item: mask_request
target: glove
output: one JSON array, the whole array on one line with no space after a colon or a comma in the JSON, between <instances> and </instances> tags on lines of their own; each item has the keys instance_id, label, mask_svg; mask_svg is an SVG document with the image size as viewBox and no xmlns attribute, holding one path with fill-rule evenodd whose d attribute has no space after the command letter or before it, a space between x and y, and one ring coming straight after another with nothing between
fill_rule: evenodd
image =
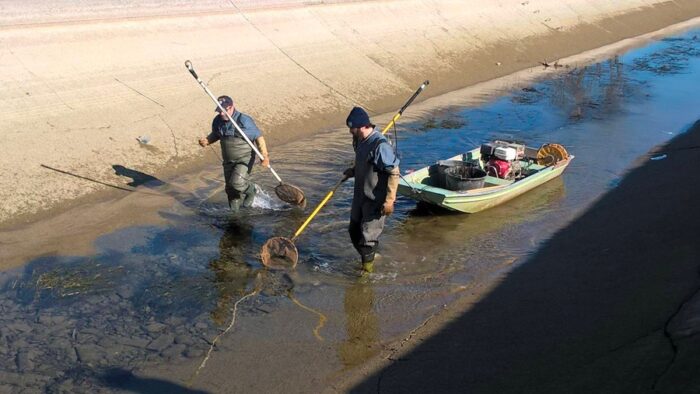
<instances>
[{"instance_id":1,"label":"glove","mask_svg":"<svg viewBox=\"0 0 700 394\"><path fill-rule=\"evenodd\" d=\"M385 216L388 216L392 214L394 210L394 202L392 201L385 201L382 207L381 214Z\"/></svg>"},{"instance_id":2,"label":"glove","mask_svg":"<svg viewBox=\"0 0 700 394\"><path fill-rule=\"evenodd\" d=\"M351 167L344 170L343 174L344 176L343 181L344 181L350 178L354 177L354 167Z\"/></svg>"},{"instance_id":3,"label":"glove","mask_svg":"<svg viewBox=\"0 0 700 394\"><path fill-rule=\"evenodd\" d=\"M399 180L399 167L394 167L391 171L388 178L387 185L387 193L385 201L382 207L382 214L387 216L392 214L394 210L394 205L398 188Z\"/></svg>"}]
</instances>

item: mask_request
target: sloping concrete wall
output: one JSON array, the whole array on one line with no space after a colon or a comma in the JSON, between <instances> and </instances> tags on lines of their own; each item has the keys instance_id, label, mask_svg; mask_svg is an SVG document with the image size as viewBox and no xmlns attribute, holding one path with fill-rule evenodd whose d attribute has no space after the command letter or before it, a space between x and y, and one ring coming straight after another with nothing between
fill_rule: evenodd
<instances>
[{"instance_id":1,"label":"sloping concrete wall","mask_svg":"<svg viewBox=\"0 0 700 394\"><path fill-rule=\"evenodd\" d=\"M325 127L340 127L352 105L364 105L373 115L394 110L427 78L432 83L422 98L440 94L528 67L668 26L700 15L700 2L692 0L663 1L645 0L572 0L344 1L308 6L297 0L277 0L262 6L260 1L158 1L132 2L131 8L117 10L100 1L90 14L79 2L53 1L54 8L15 1L4 2L0 27L0 131L4 141L0 146L0 202L0 223L55 206L105 187L49 172L41 164L108 182L117 179L110 166L118 164L155 174L166 174L202 155L195 139L207 133L215 107L186 70L183 62L189 59L215 94L231 94L240 109L254 116L269 139L274 160L274 145ZM140 146L135 137L149 135L151 143Z\"/></svg>"}]
</instances>

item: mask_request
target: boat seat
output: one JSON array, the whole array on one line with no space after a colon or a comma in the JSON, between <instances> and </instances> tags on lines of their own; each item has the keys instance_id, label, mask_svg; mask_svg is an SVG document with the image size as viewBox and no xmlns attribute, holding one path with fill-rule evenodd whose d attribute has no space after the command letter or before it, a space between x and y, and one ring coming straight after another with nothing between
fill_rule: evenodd
<instances>
[{"instance_id":1,"label":"boat seat","mask_svg":"<svg viewBox=\"0 0 700 394\"><path fill-rule=\"evenodd\" d=\"M534 171L538 171L546 167L545 165L542 165L534 163L523 162L522 164L522 168L525 170Z\"/></svg>"}]
</instances>

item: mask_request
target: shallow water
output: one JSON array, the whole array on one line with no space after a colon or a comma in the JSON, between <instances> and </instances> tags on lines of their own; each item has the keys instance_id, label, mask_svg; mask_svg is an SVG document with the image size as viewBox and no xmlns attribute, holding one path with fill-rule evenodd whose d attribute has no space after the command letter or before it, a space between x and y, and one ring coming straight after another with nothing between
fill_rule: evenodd
<instances>
[{"instance_id":1,"label":"shallow water","mask_svg":"<svg viewBox=\"0 0 700 394\"><path fill-rule=\"evenodd\" d=\"M416 169L497 138L521 140L532 146L557 141L577 157L562 176L502 206L472 215L435 213L401 197L385 228L375 273L365 277L358 274L358 259L346 233L352 185L346 182L295 243L301 256L295 272L266 271L258 260L259 249L270 236L291 236L309 212L290 207L273 198L276 181L260 167L253 173L263 190L253 209L232 216L227 209L218 167L202 173L186 175L170 181L153 180L140 186L171 196L178 202L159 212L168 225L131 227L99 236L91 255L63 257L50 254L27 262L23 268L0 273L0 391L18 391L22 388L89 392L130 387L137 375L157 376L179 386L219 388L216 382L226 382L227 390L279 391L281 381L295 381L301 373L312 374L304 384L317 388L321 381L353 368L383 350L388 343L404 337L455 298L467 294L481 294L515 265L525 263L541 243L616 185L635 162L655 157L648 150L680 133L699 117L700 99L694 90L700 80L700 31L692 31L587 67L564 68L543 81L519 88L478 108L434 108L422 122L398 125L398 145L404 171ZM273 149L275 168L284 180L302 188L311 205L321 200L353 159L347 130L333 130ZM205 367L198 370L215 337L228 328ZM248 366L220 371L233 363ZM237 319L231 327L234 305Z\"/></svg>"}]
</instances>

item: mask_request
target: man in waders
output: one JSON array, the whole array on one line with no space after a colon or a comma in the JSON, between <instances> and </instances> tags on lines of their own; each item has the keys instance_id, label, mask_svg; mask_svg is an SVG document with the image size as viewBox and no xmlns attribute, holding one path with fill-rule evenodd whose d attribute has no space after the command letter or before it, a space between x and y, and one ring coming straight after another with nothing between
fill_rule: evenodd
<instances>
[{"instance_id":1,"label":"man in waders","mask_svg":"<svg viewBox=\"0 0 700 394\"><path fill-rule=\"evenodd\" d=\"M361 107L354 107L347 118L346 123L353 138L353 147L355 151L355 165L344 172L346 178L355 177L354 190L349 228L350 239L361 257L363 271L372 272L374 259L379 237L384 227L385 217L393 212L399 180L399 160L389 142L375 127L370 121L368 114Z\"/></svg>"},{"instance_id":2,"label":"man in waders","mask_svg":"<svg viewBox=\"0 0 700 394\"><path fill-rule=\"evenodd\" d=\"M229 118L235 122L251 141L255 143L264 158L261 163L264 167L269 167L269 156L264 138L251 117L236 110L232 99L228 96L219 96L218 103L227 111L222 113L218 106L215 110L220 113L212 120L212 131L207 137L199 138L199 144L203 147L220 140L226 188L230 209L235 212L241 207L250 207L253 203L256 193L256 185L248 179L256 158L255 153L229 120Z\"/></svg>"}]
</instances>

